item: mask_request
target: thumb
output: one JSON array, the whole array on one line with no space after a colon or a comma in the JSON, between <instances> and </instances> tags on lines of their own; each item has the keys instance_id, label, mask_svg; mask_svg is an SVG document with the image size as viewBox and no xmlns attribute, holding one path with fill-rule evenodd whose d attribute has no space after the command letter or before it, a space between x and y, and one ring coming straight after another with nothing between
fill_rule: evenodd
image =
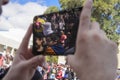
<instances>
[{"instance_id":1,"label":"thumb","mask_svg":"<svg viewBox=\"0 0 120 80\"><path fill-rule=\"evenodd\" d=\"M36 68L38 65L42 66L45 61L45 57L40 55L41 56L36 56L32 58L27 61L27 66L31 66L32 68Z\"/></svg>"},{"instance_id":2,"label":"thumb","mask_svg":"<svg viewBox=\"0 0 120 80\"><path fill-rule=\"evenodd\" d=\"M72 67L74 63L74 55L68 55L66 58L66 60L67 64L71 66Z\"/></svg>"}]
</instances>

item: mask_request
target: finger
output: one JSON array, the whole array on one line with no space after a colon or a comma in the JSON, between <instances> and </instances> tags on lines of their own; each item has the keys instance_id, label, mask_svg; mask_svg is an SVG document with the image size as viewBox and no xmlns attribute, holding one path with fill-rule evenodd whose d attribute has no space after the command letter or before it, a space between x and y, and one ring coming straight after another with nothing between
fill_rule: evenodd
<instances>
[{"instance_id":1,"label":"finger","mask_svg":"<svg viewBox=\"0 0 120 80\"><path fill-rule=\"evenodd\" d=\"M100 26L98 22L92 22L91 29L94 30L100 30Z\"/></svg>"},{"instance_id":2,"label":"finger","mask_svg":"<svg viewBox=\"0 0 120 80\"><path fill-rule=\"evenodd\" d=\"M102 38L107 40L110 41L110 40L107 35L105 31L101 30L100 29L100 33L102 37Z\"/></svg>"},{"instance_id":3,"label":"finger","mask_svg":"<svg viewBox=\"0 0 120 80\"><path fill-rule=\"evenodd\" d=\"M35 56L33 55L32 50L30 47L28 50L28 53L26 53L25 52L24 57L26 57L26 59L29 59Z\"/></svg>"},{"instance_id":4,"label":"finger","mask_svg":"<svg viewBox=\"0 0 120 80\"><path fill-rule=\"evenodd\" d=\"M45 57L43 56L36 56L28 60L26 64L28 65L26 66L32 66L30 67L35 69L38 65L43 66L43 64L45 61Z\"/></svg>"},{"instance_id":5,"label":"finger","mask_svg":"<svg viewBox=\"0 0 120 80\"><path fill-rule=\"evenodd\" d=\"M48 69L48 65L47 62L44 62L42 66L43 68L43 69L47 70Z\"/></svg>"},{"instance_id":6,"label":"finger","mask_svg":"<svg viewBox=\"0 0 120 80\"><path fill-rule=\"evenodd\" d=\"M74 60L73 60L75 55L69 55L66 57L66 61L68 65L71 65L69 66L73 69L74 64Z\"/></svg>"},{"instance_id":7,"label":"finger","mask_svg":"<svg viewBox=\"0 0 120 80\"><path fill-rule=\"evenodd\" d=\"M29 40L31 36L32 32L32 24L31 24L26 33L24 37L20 46L21 49L27 49L28 48Z\"/></svg>"},{"instance_id":8,"label":"finger","mask_svg":"<svg viewBox=\"0 0 120 80\"><path fill-rule=\"evenodd\" d=\"M101 30L100 29L100 33L107 37L105 31Z\"/></svg>"},{"instance_id":9,"label":"finger","mask_svg":"<svg viewBox=\"0 0 120 80\"><path fill-rule=\"evenodd\" d=\"M90 21L91 13L92 5L93 1L91 0L87 0L83 8L80 18L80 26L79 30L81 30L79 32L85 31L90 29Z\"/></svg>"}]
</instances>

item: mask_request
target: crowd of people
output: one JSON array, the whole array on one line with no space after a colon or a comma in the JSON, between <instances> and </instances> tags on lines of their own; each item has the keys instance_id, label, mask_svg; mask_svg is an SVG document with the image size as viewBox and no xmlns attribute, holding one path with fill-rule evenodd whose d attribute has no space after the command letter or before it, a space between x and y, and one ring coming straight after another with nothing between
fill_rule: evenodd
<instances>
[{"instance_id":1,"label":"crowd of people","mask_svg":"<svg viewBox=\"0 0 120 80\"><path fill-rule=\"evenodd\" d=\"M4 77L7 72L9 68L12 64L14 55L12 55L10 49L9 48L7 49L2 52L0 52L0 80Z\"/></svg>"},{"instance_id":2,"label":"crowd of people","mask_svg":"<svg viewBox=\"0 0 120 80\"><path fill-rule=\"evenodd\" d=\"M46 63L44 67L38 66L36 69L36 71L33 77L32 76L32 80L79 80L76 75L74 71L73 72L73 68L72 70L69 65L65 64L58 64L47 62ZM0 65L0 80L4 79L3 78L7 73L10 67L10 65L8 66Z\"/></svg>"},{"instance_id":3,"label":"crowd of people","mask_svg":"<svg viewBox=\"0 0 120 80\"><path fill-rule=\"evenodd\" d=\"M14 55L11 54L9 49L6 50L0 53L0 68L4 68L5 69L11 66L12 64L13 59Z\"/></svg>"},{"instance_id":4,"label":"crowd of people","mask_svg":"<svg viewBox=\"0 0 120 80\"><path fill-rule=\"evenodd\" d=\"M31 80L81 80L77 78L76 74L70 66L71 65L63 64L59 64L48 62L47 61L44 67L39 66L37 67L34 75ZM3 78L7 73L10 67L10 64L9 66L1 65L0 66L0 80L4 79ZM120 72L118 68L117 74L116 72L117 76L115 80L120 80ZM1 56L0 58L1 60Z\"/></svg>"},{"instance_id":5,"label":"crowd of people","mask_svg":"<svg viewBox=\"0 0 120 80\"><path fill-rule=\"evenodd\" d=\"M66 59L71 68L74 70L80 80L115 80L116 76L117 64L117 57L118 49L117 44L108 39L104 31L102 30L101 29L99 23L95 22L91 22L91 14L92 10L93 0L86 0L86 1L82 10L80 18L79 26L76 44L76 50L74 55L68 55ZM38 71L35 69L39 66L43 67L45 63L45 56L39 55L40 56L35 56L32 54L32 50L28 48L29 41L32 33L32 29L33 25L30 25L19 47L13 60L13 62L10 68L8 68L8 72L7 73L2 80L30 80L38 77L37 76ZM1 6L5 4L6 0L0 0L0 13L2 13L2 9ZM58 67L57 71L59 74L57 75L61 74L61 68ZM60 77L56 75L56 78L61 78L61 75ZM49 72L51 72L49 68ZM7 0L7 4L8 2L8 0ZM47 79L49 77L48 75ZM65 72L67 73L67 71ZM34 75L35 73L36 75ZM67 76L69 75L65 75ZM40 80L42 80L41 78Z\"/></svg>"},{"instance_id":6,"label":"crowd of people","mask_svg":"<svg viewBox=\"0 0 120 80\"><path fill-rule=\"evenodd\" d=\"M80 6L79 8L69 9L71 10L66 10L58 12L50 13L51 14L46 14L38 16L35 16L33 22L34 23L33 26L34 40L33 40L34 42L33 47L36 53L43 54L52 54L50 53L58 55L63 55L67 54L65 52L70 49L74 47L75 47L76 37L79 24L79 16L82 8ZM47 50L43 48L46 48L46 45L48 48L48 46L52 48L51 52L47 52ZM42 43L42 47L40 43L38 43L38 40ZM74 52L73 50L73 52L72 55ZM70 52L69 53L70 55Z\"/></svg>"},{"instance_id":7,"label":"crowd of people","mask_svg":"<svg viewBox=\"0 0 120 80\"><path fill-rule=\"evenodd\" d=\"M44 80L78 80L76 76L75 72L73 72L73 71L70 67L69 65L59 64L55 64L53 63L49 64L51 63L47 63L47 69L45 69L39 66L37 69L42 75Z\"/></svg>"},{"instance_id":8,"label":"crowd of people","mask_svg":"<svg viewBox=\"0 0 120 80\"><path fill-rule=\"evenodd\" d=\"M36 71L32 79L33 80L38 80L42 79L47 80L78 80L78 78L76 76L75 72L73 72L73 68L72 70L69 65L65 64L57 64L49 62L46 62L45 66L44 67L38 66L36 69ZM11 53L10 49L6 49L5 51L0 54L0 80L4 79L3 78L7 73L12 64L13 60L13 57L16 55L11 55L10 51Z\"/></svg>"}]
</instances>

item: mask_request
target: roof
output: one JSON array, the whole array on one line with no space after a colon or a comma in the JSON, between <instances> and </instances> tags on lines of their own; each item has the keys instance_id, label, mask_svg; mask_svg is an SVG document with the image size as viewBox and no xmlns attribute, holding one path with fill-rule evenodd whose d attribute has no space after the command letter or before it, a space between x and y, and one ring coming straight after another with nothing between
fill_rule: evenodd
<instances>
[{"instance_id":1,"label":"roof","mask_svg":"<svg viewBox=\"0 0 120 80\"><path fill-rule=\"evenodd\" d=\"M22 29L11 29L7 31L0 31L0 44L9 46L17 49L19 46L24 36L26 31ZM31 41L32 41L32 40L31 39Z\"/></svg>"}]
</instances>

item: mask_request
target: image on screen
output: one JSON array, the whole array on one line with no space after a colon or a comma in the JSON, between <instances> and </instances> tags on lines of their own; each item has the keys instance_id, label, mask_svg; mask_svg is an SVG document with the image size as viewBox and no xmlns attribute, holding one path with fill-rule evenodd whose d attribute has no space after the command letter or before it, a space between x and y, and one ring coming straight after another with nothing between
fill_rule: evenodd
<instances>
[{"instance_id":1,"label":"image on screen","mask_svg":"<svg viewBox=\"0 0 120 80\"><path fill-rule=\"evenodd\" d=\"M75 50L75 46L77 34L77 32L79 24L79 19L81 11L82 8L80 7L78 8L77 8L66 10L61 11L48 14L40 15L34 17L33 22L33 54L36 55L63 55L74 54Z\"/></svg>"}]
</instances>

